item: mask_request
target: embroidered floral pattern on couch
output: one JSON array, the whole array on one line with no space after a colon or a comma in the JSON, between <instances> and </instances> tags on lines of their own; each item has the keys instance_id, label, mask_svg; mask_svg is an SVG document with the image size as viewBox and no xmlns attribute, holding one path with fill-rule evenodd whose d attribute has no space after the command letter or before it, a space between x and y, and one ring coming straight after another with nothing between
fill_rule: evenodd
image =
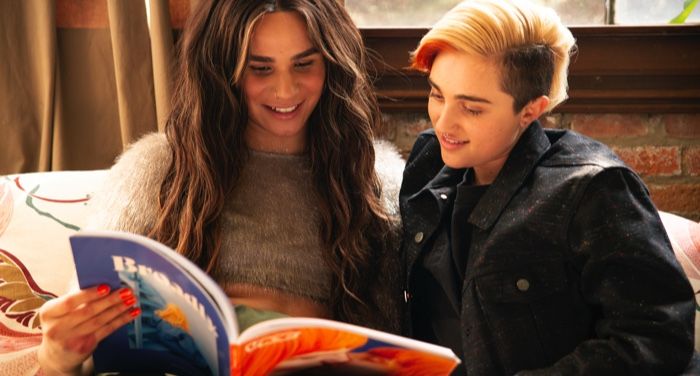
<instances>
[{"instance_id":1,"label":"embroidered floral pattern on couch","mask_svg":"<svg viewBox=\"0 0 700 376\"><path fill-rule=\"evenodd\" d=\"M67 237L83 227L88 211L88 205L91 194L103 179L105 170L92 171L74 171L43 173L32 173L7 176L0 176L0 371L1 375L36 375L39 371L36 356L36 350L41 340L41 331L38 311L42 304L66 292L74 279L74 267Z\"/></svg>"}]
</instances>

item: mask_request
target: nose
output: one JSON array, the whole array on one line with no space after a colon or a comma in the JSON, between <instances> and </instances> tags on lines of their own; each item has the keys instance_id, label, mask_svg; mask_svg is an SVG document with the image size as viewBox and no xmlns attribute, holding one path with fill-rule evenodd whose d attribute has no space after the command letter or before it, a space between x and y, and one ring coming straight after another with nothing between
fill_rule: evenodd
<instances>
[{"instance_id":1,"label":"nose","mask_svg":"<svg viewBox=\"0 0 700 376\"><path fill-rule=\"evenodd\" d=\"M458 117L455 112L455 106L448 104L443 104L435 111L432 119L433 127L437 130L441 132L445 132L449 133L451 129L457 126L459 121Z\"/></svg>"},{"instance_id":2,"label":"nose","mask_svg":"<svg viewBox=\"0 0 700 376\"><path fill-rule=\"evenodd\" d=\"M286 73L280 73L276 82L275 87L275 95L276 99L290 99L296 95L298 90L296 82L292 74Z\"/></svg>"}]
</instances>

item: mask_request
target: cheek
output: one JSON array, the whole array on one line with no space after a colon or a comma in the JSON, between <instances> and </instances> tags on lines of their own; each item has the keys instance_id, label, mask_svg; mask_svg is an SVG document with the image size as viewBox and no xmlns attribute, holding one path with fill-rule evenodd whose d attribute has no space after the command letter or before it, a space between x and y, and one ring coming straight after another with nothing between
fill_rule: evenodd
<instances>
[{"instance_id":1,"label":"cheek","mask_svg":"<svg viewBox=\"0 0 700 376\"><path fill-rule=\"evenodd\" d=\"M243 95L248 103L262 101L265 90L265 84L261 80L249 77L244 79L241 87Z\"/></svg>"},{"instance_id":2,"label":"cheek","mask_svg":"<svg viewBox=\"0 0 700 376\"><path fill-rule=\"evenodd\" d=\"M304 85L307 89L310 95L316 97L320 97L323 91L325 80L325 75L321 72L313 76L308 77L305 81Z\"/></svg>"},{"instance_id":3,"label":"cheek","mask_svg":"<svg viewBox=\"0 0 700 376\"><path fill-rule=\"evenodd\" d=\"M440 117L442 110L442 105L432 100L429 100L428 105L428 114L431 121L432 126L434 127L437 123Z\"/></svg>"},{"instance_id":4,"label":"cheek","mask_svg":"<svg viewBox=\"0 0 700 376\"><path fill-rule=\"evenodd\" d=\"M326 69L325 64L322 63L314 68L312 71L308 72L300 78L302 79L303 85L306 89L308 94L315 97L320 97L323 91L325 83L326 73Z\"/></svg>"}]
</instances>

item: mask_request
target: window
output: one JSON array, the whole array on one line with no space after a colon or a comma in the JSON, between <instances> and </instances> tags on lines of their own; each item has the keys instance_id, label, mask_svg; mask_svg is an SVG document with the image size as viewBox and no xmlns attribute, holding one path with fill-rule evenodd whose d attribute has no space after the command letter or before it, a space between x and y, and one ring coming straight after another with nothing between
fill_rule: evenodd
<instances>
[{"instance_id":1,"label":"window","mask_svg":"<svg viewBox=\"0 0 700 376\"><path fill-rule=\"evenodd\" d=\"M356 22L361 27L428 27L438 20L442 14L461 1L459 0L378 0L374 1L360 0L345 0L346 7ZM577 24L581 25L606 24L606 0L536 0L536 2L555 9L565 23L569 25Z\"/></svg>"},{"instance_id":2,"label":"window","mask_svg":"<svg viewBox=\"0 0 700 376\"><path fill-rule=\"evenodd\" d=\"M684 4L684 0L615 0L615 23L623 25L630 24L665 24L678 15L683 10ZM700 9L695 9L685 21L689 23L695 22L696 23L700 21Z\"/></svg>"},{"instance_id":3,"label":"window","mask_svg":"<svg viewBox=\"0 0 700 376\"><path fill-rule=\"evenodd\" d=\"M567 25L603 25L607 24L628 25L659 24L666 24L683 10L684 0L532 0L540 4L553 8ZM438 20L441 15L461 0L377 0L373 1L361 0L345 0L345 4L352 16L360 27L374 28L379 27L387 28L392 27L428 27ZM700 22L700 9L691 14L687 22Z\"/></svg>"}]
</instances>

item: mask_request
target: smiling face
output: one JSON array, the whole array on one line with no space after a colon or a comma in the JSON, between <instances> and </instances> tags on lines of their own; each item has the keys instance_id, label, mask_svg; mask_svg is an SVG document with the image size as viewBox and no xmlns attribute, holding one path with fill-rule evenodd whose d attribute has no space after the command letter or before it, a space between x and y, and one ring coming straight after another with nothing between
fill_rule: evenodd
<instances>
[{"instance_id":1,"label":"smiling face","mask_svg":"<svg viewBox=\"0 0 700 376\"><path fill-rule=\"evenodd\" d=\"M546 97L542 97L528 104L518 113L513 112L513 97L501 90L501 74L495 61L446 48L439 52L434 60L430 71L429 80L431 87L428 109L430 118L440 143L442 159L447 166L458 169L473 167L477 184L490 184L495 179L515 144L528 125L540 115L544 108L540 109L543 101L547 101Z\"/></svg>"},{"instance_id":2,"label":"smiling face","mask_svg":"<svg viewBox=\"0 0 700 376\"><path fill-rule=\"evenodd\" d=\"M247 65L242 79L241 88L247 104L249 119L246 131L246 142L251 149L255 150L287 154L298 154L303 152L306 146L306 133L308 120L319 100L323 89L325 77L325 63L323 57L310 41L304 20L295 12L275 12L264 15L255 28L251 40Z\"/></svg>"}]
</instances>

